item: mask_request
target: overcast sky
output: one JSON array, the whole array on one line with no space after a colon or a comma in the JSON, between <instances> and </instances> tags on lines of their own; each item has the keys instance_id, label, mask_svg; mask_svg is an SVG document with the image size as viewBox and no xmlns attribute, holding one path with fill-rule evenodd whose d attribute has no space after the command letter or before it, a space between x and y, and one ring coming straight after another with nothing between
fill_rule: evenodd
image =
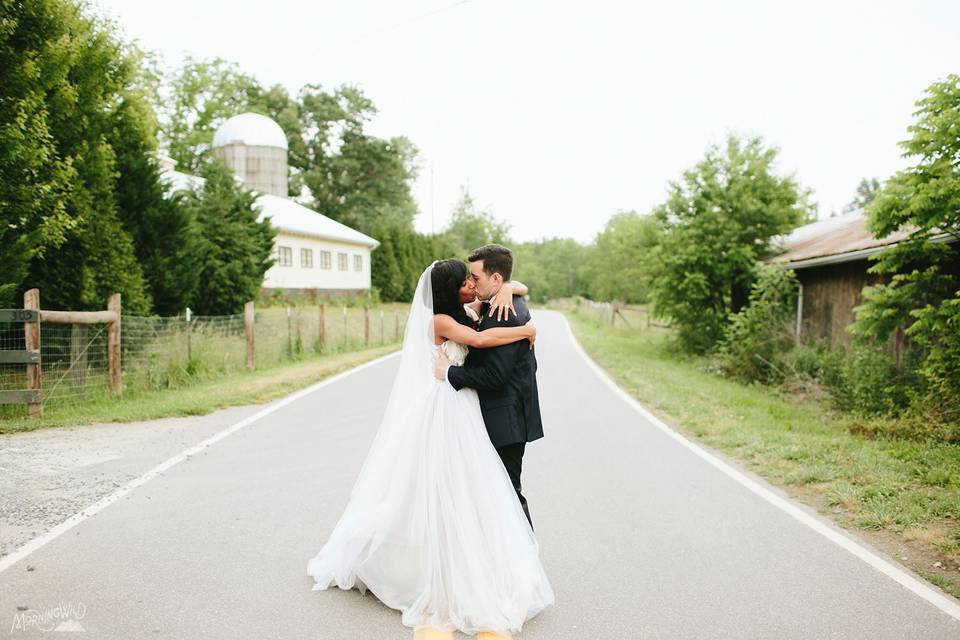
<instances>
[{"instance_id":1,"label":"overcast sky","mask_svg":"<svg viewBox=\"0 0 960 640\"><path fill-rule=\"evenodd\" d=\"M906 164L896 143L906 137L915 102L928 84L960 70L960 1L942 0L682 1L643 2L515 0L340 0L336 1L92 0L142 46L159 52L173 66L185 55L233 60L264 84L282 84L295 94L306 83L359 85L381 110L371 129L377 136L407 135L420 150L421 171L414 190L421 211L416 224L422 232L443 227L464 183L481 205L509 224L517 241L562 236L588 242L616 210L647 211L664 199L667 182L698 161L709 144L722 142L727 132L760 136L781 149L779 172L793 173L813 192L823 218L850 200L861 177L885 178Z\"/></svg>"}]
</instances>

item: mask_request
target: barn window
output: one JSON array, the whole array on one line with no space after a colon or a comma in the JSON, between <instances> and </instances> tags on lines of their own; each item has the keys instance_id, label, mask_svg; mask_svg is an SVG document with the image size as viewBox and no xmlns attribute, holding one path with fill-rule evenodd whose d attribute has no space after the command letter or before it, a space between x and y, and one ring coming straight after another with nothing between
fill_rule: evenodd
<instances>
[{"instance_id":1,"label":"barn window","mask_svg":"<svg viewBox=\"0 0 960 640\"><path fill-rule=\"evenodd\" d=\"M301 267L308 268L313 268L313 253L312 249L306 248L301 248L301 252L300 257Z\"/></svg>"},{"instance_id":2,"label":"barn window","mask_svg":"<svg viewBox=\"0 0 960 640\"><path fill-rule=\"evenodd\" d=\"M277 260L279 266L292 266L292 248L287 246L278 246L277 251Z\"/></svg>"},{"instance_id":3,"label":"barn window","mask_svg":"<svg viewBox=\"0 0 960 640\"><path fill-rule=\"evenodd\" d=\"M361 255L354 255L354 271L363 271L363 260Z\"/></svg>"},{"instance_id":4,"label":"barn window","mask_svg":"<svg viewBox=\"0 0 960 640\"><path fill-rule=\"evenodd\" d=\"M331 252L320 250L320 268L328 270L332 268Z\"/></svg>"},{"instance_id":5,"label":"barn window","mask_svg":"<svg viewBox=\"0 0 960 640\"><path fill-rule=\"evenodd\" d=\"M348 270L348 255L345 253L338 253L338 270L344 271Z\"/></svg>"}]
</instances>

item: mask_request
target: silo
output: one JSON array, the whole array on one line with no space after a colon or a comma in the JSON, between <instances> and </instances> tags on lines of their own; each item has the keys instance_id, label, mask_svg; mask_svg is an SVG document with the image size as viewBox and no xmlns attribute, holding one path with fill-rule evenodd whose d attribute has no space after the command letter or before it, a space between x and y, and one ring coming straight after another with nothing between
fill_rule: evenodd
<instances>
[{"instance_id":1,"label":"silo","mask_svg":"<svg viewBox=\"0 0 960 640\"><path fill-rule=\"evenodd\" d=\"M233 172L240 177L246 186L261 193L287 197L288 193L287 168L287 140L283 131L277 123L268 117L254 113L243 113L227 120L216 130L213 141L213 153L224 161Z\"/></svg>"}]
</instances>

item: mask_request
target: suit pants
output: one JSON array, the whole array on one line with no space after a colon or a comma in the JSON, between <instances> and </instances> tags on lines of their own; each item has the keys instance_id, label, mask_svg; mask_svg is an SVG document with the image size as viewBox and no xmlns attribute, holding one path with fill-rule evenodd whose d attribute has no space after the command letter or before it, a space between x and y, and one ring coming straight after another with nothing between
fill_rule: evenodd
<instances>
[{"instance_id":1,"label":"suit pants","mask_svg":"<svg viewBox=\"0 0 960 640\"><path fill-rule=\"evenodd\" d=\"M519 442L495 447L508 473L521 505L524 512L532 529L533 527L526 499L521 492L521 482L522 460L526 442Z\"/></svg>"}]
</instances>

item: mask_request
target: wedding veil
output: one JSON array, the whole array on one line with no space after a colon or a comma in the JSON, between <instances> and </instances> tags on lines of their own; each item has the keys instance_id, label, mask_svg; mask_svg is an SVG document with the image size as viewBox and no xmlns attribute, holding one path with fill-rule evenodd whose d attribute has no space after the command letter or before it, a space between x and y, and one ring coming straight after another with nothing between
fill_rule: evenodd
<instances>
[{"instance_id":1,"label":"wedding veil","mask_svg":"<svg viewBox=\"0 0 960 640\"><path fill-rule=\"evenodd\" d=\"M372 477L373 471L392 467L385 458L393 457L400 447L414 411L428 401L427 397L441 383L433 375L433 357L436 349L435 340L432 281L432 270L437 261L433 261L420 275L410 308L404 332L399 366L381 422L351 493L351 500L361 493L366 493L367 497L383 498L384 479ZM375 492L375 496L365 492Z\"/></svg>"}]
</instances>

